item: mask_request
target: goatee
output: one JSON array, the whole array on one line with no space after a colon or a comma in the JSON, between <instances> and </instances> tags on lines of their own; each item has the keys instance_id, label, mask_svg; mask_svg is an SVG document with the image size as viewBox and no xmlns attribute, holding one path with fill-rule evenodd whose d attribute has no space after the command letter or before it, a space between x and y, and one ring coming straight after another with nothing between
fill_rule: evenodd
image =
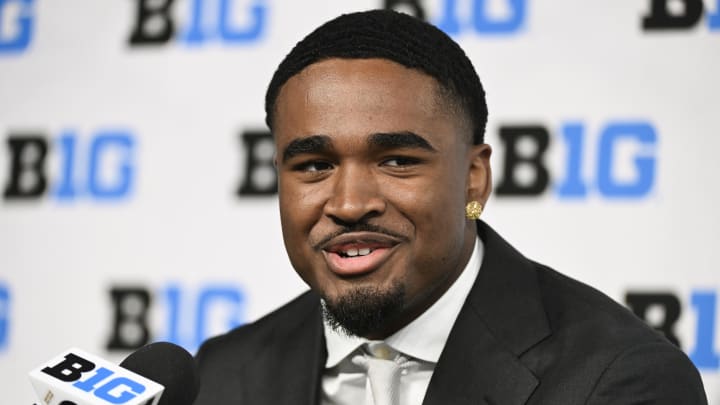
<instances>
[{"instance_id":1,"label":"goatee","mask_svg":"<svg viewBox=\"0 0 720 405\"><path fill-rule=\"evenodd\" d=\"M359 287L333 301L324 298L322 308L325 322L335 330L350 336L368 336L369 334L381 332L403 309L405 292L403 284L396 282L388 289L382 290L376 287Z\"/></svg>"}]
</instances>

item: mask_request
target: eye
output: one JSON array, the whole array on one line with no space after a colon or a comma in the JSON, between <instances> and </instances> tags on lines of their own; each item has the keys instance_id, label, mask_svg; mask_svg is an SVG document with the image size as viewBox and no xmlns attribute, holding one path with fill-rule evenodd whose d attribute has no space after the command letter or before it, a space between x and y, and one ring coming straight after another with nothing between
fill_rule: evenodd
<instances>
[{"instance_id":1,"label":"eye","mask_svg":"<svg viewBox=\"0 0 720 405\"><path fill-rule=\"evenodd\" d=\"M297 171L308 172L317 172L326 171L332 169L332 164L322 161L308 161L297 164L293 166L293 170Z\"/></svg>"},{"instance_id":2,"label":"eye","mask_svg":"<svg viewBox=\"0 0 720 405\"><path fill-rule=\"evenodd\" d=\"M382 162L382 165L393 167L404 167L414 165L420 163L419 159L407 157L393 157L387 159Z\"/></svg>"}]
</instances>

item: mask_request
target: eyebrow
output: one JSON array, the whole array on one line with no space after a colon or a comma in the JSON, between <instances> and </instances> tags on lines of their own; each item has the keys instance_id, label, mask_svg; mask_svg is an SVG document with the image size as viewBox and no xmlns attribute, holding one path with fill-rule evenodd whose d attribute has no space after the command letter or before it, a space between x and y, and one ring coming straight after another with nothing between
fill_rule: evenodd
<instances>
[{"instance_id":1,"label":"eyebrow","mask_svg":"<svg viewBox=\"0 0 720 405\"><path fill-rule=\"evenodd\" d=\"M433 152L437 151L426 139L419 135L409 131L401 132L377 133L370 135L367 141L370 146L378 148L418 148L427 150ZM333 149L332 141L330 137L326 135L314 135L295 139L289 143L282 153L282 161L283 163L299 155L306 154L319 154L326 153Z\"/></svg>"},{"instance_id":2,"label":"eyebrow","mask_svg":"<svg viewBox=\"0 0 720 405\"><path fill-rule=\"evenodd\" d=\"M371 146L385 148L418 148L427 150L433 152L437 151L426 139L419 135L409 131L402 131L404 132L378 133L370 135L368 142Z\"/></svg>"},{"instance_id":3,"label":"eyebrow","mask_svg":"<svg viewBox=\"0 0 720 405\"><path fill-rule=\"evenodd\" d=\"M282 156L282 161L284 162L296 156L303 154L310 154L327 152L332 149L332 143L329 137L324 135L314 135L309 137L297 138L290 142L284 150Z\"/></svg>"}]
</instances>

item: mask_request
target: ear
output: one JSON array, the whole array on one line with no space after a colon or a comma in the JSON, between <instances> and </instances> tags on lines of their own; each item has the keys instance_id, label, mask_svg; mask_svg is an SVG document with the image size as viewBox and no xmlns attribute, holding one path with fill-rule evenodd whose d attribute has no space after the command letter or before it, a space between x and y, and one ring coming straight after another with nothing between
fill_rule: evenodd
<instances>
[{"instance_id":1,"label":"ear","mask_svg":"<svg viewBox=\"0 0 720 405\"><path fill-rule=\"evenodd\" d=\"M475 200L485 206L492 189L492 178L490 164L490 158L492 151L490 145L486 144L471 145L468 151L469 157L468 161L470 165L467 183L466 196L468 202Z\"/></svg>"}]
</instances>

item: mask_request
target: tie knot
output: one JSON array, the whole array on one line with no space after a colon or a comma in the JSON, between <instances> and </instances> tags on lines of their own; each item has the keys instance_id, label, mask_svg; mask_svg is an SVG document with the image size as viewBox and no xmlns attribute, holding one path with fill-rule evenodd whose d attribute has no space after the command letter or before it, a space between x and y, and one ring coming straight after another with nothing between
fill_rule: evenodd
<instances>
[{"instance_id":1,"label":"tie knot","mask_svg":"<svg viewBox=\"0 0 720 405\"><path fill-rule=\"evenodd\" d=\"M383 360L396 360L401 354L395 350L385 343L383 342L368 342L365 346L365 351L372 357Z\"/></svg>"},{"instance_id":2,"label":"tie knot","mask_svg":"<svg viewBox=\"0 0 720 405\"><path fill-rule=\"evenodd\" d=\"M369 342L362 346L362 354L358 354L353 358L352 362L366 370L368 380L374 405L397 405L399 400L399 394L400 376L405 373L407 366L413 363L399 352L383 342Z\"/></svg>"}]
</instances>

